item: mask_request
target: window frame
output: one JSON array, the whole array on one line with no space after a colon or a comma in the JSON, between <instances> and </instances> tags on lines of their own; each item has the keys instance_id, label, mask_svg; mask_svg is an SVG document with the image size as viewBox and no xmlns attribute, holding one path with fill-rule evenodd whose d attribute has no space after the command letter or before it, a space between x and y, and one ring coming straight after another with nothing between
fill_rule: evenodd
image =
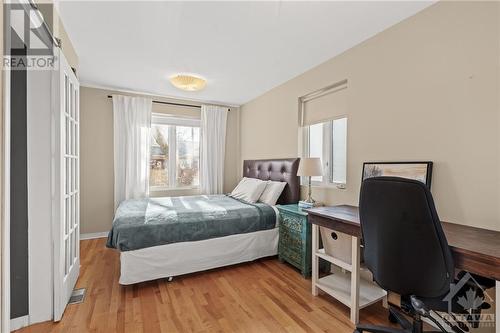
<instances>
[{"instance_id":1,"label":"window frame","mask_svg":"<svg viewBox=\"0 0 500 333\"><path fill-rule=\"evenodd\" d=\"M323 124L323 141L322 158L323 176L322 181L316 181L312 180L311 183L313 186L326 187L334 187L342 189L345 189L347 182L347 146L346 149L346 157L345 161L346 165L346 182L333 181L333 174L333 121L346 118L346 136L348 131L348 118L345 114L337 117L325 120L316 124ZM309 144L310 146L310 126L315 124L310 124L302 127L302 156L306 157L310 157ZM307 177L301 177L301 185L307 185ZM346 141L346 147L347 145L347 139Z\"/></svg>"},{"instance_id":2,"label":"window frame","mask_svg":"<svg viewBox=\"0 0 500 333\"><path fill-rule=\"evenodd\" d=\"M188 186L177 186L177 126L188 127L195 127L200 129L200 139L201 137L201 120L196 118L176 116L157 113L152 113L151 125L157 125L168 126L168 169L168 176L169 186L161 186L149 185L150 192L172 191L179 190L196 190L200 188L200 185Z\"/></svg>"}]
</instances>

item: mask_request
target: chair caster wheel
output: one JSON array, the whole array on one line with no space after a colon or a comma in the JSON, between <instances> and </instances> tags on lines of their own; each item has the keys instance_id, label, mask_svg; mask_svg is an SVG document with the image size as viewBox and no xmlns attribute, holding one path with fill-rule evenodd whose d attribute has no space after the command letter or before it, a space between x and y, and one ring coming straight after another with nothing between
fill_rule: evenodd
<instances>
[{"instance_id":1,"label":"chair caster wheel","mask_svg":"<svg viewBox=\"0 0 500 333\"><path fill-rule=\"evenodd\" d=\"M389 312L388 319L391 323L396 324L398 323L397 319L391 312L390 314Z\"/></svg>"}]
</instances>

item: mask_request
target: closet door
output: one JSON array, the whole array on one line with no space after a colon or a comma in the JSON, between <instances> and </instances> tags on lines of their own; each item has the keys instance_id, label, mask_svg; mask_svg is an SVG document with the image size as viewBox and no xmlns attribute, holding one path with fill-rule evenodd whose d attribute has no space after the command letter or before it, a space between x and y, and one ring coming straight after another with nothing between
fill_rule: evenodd
<instances>
[{"instance_id":1,"label":"closet door","mask_svg":"<svg viewBox=\"0 0 500 333\"><path fill-rule=\"evenodd\" d=\"M75 75L60 51L59 60L60 64L59 73L56 73L56 83L54 90L59 89L59 95L55 99L59 101L59 106L54 108L55 114L54 120L55 130L55 150L54 154L56 166L55 170L55 210L56 214L54 221L55 225L54 256L54 320L59 321L62 316L78 278L80 265L79 244L80 227L79 214L80 209L79 162L79 84Z\"/></svg>"}]
</instances>

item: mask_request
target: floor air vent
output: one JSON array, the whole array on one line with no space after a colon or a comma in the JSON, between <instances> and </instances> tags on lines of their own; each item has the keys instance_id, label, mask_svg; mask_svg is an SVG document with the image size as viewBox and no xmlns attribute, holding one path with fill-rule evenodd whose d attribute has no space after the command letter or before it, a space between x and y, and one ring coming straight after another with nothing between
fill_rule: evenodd
<instances>
[{"instance_id":1,"label":"floor air vent","mask_svg":"<svg viewBox=\"0 0 500 333\"><path fill-rule=\"evenodd\" d=\"M84 288L80 288L82 289L74 289L70 297L68 304L78 304L83 302L85 298L86 289Z\"/></svg>"}]
</instances>

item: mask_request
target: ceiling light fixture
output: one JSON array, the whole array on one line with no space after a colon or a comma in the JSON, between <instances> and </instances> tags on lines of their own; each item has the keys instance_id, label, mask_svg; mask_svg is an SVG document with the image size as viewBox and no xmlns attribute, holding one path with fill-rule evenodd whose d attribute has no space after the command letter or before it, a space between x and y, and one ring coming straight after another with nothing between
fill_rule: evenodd
<instances>
[{"instance_id":1,"label":"ceiling light fixture","mask_svg":"<svg viewBox=\"0 0 500 333\"><path fill-rule=\"evenodd\" d=\"M200 77L188 74L177 74L170 77L170 81L173 85L179 89L187 91L198 91L204 88L206 84L206 80Z\"/></svg>"}]
</instances>

